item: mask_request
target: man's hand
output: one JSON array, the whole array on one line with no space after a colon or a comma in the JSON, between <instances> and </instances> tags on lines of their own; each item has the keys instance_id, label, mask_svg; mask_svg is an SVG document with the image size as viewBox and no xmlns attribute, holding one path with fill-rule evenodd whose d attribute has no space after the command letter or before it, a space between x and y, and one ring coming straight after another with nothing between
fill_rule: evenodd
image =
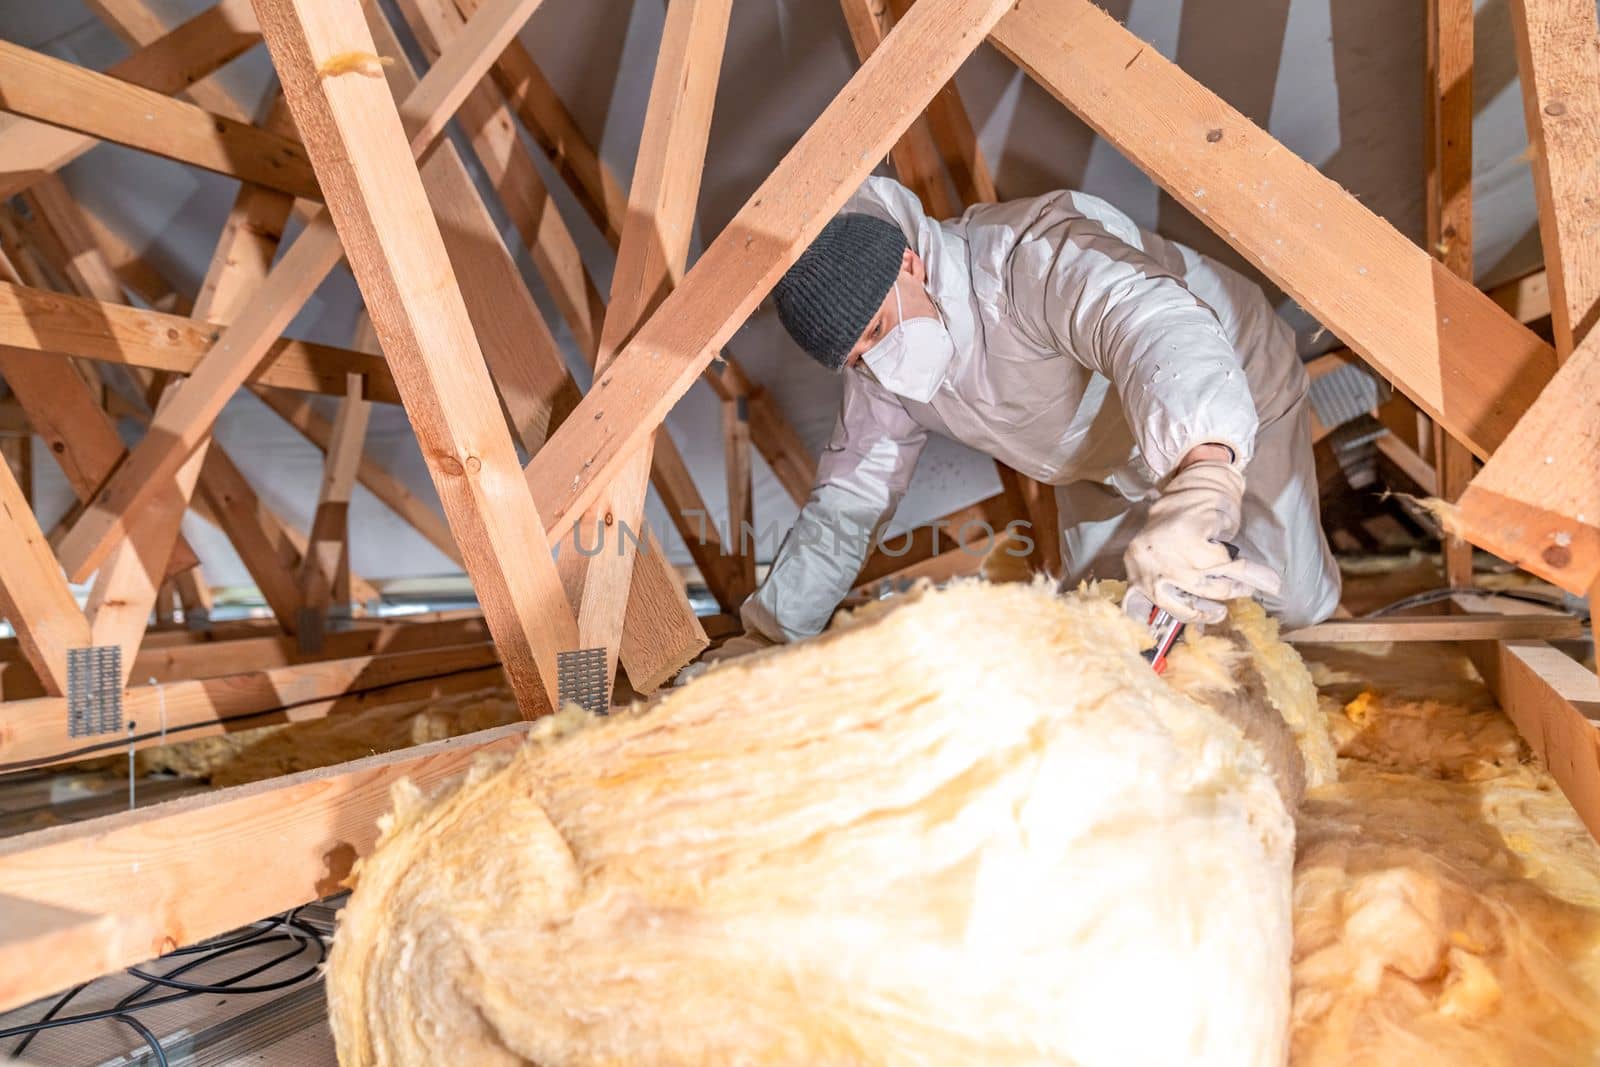
<instances>
[{"instance_id":1,"label":"man's hand","mask_svg":"<svg viewBox=\"0 0 1600 1067\"><path fill-rule=\"evenodd\" d=\"M1141 597L1183 622L1220 622L1226 615L1224 601L1256 593L1276 594L1282 585L1280 576L1264 565L1245 559L1232 560L1225 543L1238 534L1245 483L1242 474L1227 462L1207 458L1183 467L1150 509L1146 524L1125 551L1124 560L1130 587L1127 603L1137 605Z\"/></svg>"}]
</instances>

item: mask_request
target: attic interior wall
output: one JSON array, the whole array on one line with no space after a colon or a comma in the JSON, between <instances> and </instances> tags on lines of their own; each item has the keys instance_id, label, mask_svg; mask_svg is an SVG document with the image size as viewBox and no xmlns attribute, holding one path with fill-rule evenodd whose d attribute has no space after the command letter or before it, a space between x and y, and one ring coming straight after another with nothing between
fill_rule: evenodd
<instances>
[{"instance_id":1,"label":"attic interior wall","mask_svg":"<svg viewBox=\"0 0 1600 1067\"><path fill-rule=\"evenodd\" d=\"M1421 113L1424 6L1364 0L1099 0L1108 11L1416 240L1422 231ZM701 237L710 238L725 224L857 66L838 5L830 0L746 0L734 6L702 189ZM1066 185L1113 201L1139 222L1241 266L1235 254L996 52L984 45L960 72L959 84L1004 198L1033 195ZM624 188L631 173L664 14L663 0L546 0L522 36ZM101 146L67 169L65 179L80 199L182 288L196 289L233 197L235 182L114 146ZM1541 257L1506 0L1481 0L1477 6L1475 158L1475 267L1480 284L1492 284L1534 268ZM222 417L218 437L269 503L303 528L309 523L321 471L320 454L251 397L236 397ZM766 385L814 452L833 427L839 385L790 345L769 308L762 308L729 345L754 377ZM91 67L105 67L126 51L78 0L0 0L0 31L9 39ZM392 579L453 572L444 557L358 487L352 513L354 569L371 579ZM963 447L932 439L895 524L924 522L998 491L991 462ZM707 386L696 385L667 420L713 513L726 508L718 406ZM343 268L323 286L288 332L294 337L348 344L359 297ZM376 405L367 450L427 498L433 490L401 409ZM755 506L762 561L769 558L797 509L756 456ZM184 525L215 585L248 584L248 577L224 538L191 515ZM612 256L547 167L545 172L603 293L608 287ZM257 48L225 70L225 83L247 104L259 100L272 79L264 49ZM67 507L70 494L53 464L40 456L35 484L46 524ZM525 253L518 260L583 385L588 377ZM1282 296L1279 309L1296 324L1307 353L1335 342ZM653 491L647 515L676 562L689 560ZM210 0L149 0L172 25L206 7Z\"/></svg>"}]
</instances>

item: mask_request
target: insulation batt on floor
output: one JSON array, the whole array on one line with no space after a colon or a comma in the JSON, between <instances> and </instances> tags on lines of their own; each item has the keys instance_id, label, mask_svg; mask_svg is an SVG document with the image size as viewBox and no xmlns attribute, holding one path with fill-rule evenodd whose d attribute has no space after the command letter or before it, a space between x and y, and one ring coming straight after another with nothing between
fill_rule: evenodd
<instances>
[{"instance_id":1,"label":"insulation batt on floor","mask_svg":"<svg viewBox=\"0 0 1600 1067\"><path fill-rule=\"evenodd\" d=\"M968 582L859 613L820 638L718 667L643 711L596 721L570 712L547 721L515 756L480 763L461 784L430 798L404 786L342 919L328 974L331 1020L343 1064L856 1064L1279 1065L1285 1058L1290 1002L1292 824L1267 756L1231 718L1167 686L1138 654L1145 634L1099 595L1056 596L1046 587Z\"/></svg>"},{"instance_id":2,"label":"insulation batt on floor","mask_svg":"<svg viewBox=\"0 0 1600 1067\"><path fill-rule=\"evenodd\" d=\"M1600 850L1547 771L1530 756L1511 722L1496 708L1459 647L1394 645L1314 649L1309 654L1341 756L1339 783L1310 791L1298 819L1299 840L1295 879L1294 1011L1291 1062L1297 1067L1501 1067L1576 1067L1600 1063Z\"/></svg>"}]
</instances>

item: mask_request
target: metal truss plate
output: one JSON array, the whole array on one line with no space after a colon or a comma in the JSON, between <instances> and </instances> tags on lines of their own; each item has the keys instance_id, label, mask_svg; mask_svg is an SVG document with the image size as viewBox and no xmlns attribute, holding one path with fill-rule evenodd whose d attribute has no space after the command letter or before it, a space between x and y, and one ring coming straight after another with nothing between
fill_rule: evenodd
<instances>
[{"instance_id":1,"label":"metal truss plate","mask_svg":"<svg viewBox=\"0 0 1600 1067\"><path fill-rule=\"evenodd\" d=\"M607 714L609 707L606 652L604 647L558 652L558 705L576 704L596 715Z\"/></svg>"},{"instance_id":2,"label":"metal truss plate","mask_svg":"<svg viewBox=\"0 0 1600 1067\"><path fill-rule=\"evenodd\" d=\"M122 650L118 644L68 649L68 729L70 737L85 737L120 732L122 728Z\"/></svg>"}]
</instances>

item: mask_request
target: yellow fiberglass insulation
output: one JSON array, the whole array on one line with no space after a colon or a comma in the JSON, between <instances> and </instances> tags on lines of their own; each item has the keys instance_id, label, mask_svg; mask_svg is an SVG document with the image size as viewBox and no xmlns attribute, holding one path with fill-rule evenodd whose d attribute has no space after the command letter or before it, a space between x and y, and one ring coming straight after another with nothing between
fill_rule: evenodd
<instances>
[{"instance_id":1,"label":"yellow fiberglass insulation","mask_svg":"<svg viewBox=\"0 0 1600 1067\"><path fill-rule=\"evenodd\" d=\"M1438 646L1318 650L1315 667L1341 754L1340 783L1310 792L1300 813L1295 888L1294 1013L1291 1063L1296 1067L1523 1067L1576 1067L1600 1062L1600 850L1546 770L1528 756L1510 721L1495 707L1460 653Z\"/></svg>"},{"instance_id":2,"label":"yellow fiberglass insulation","mask_svg":"<svg viewBox=\"0 0 1600 1067\"><path fill-rule=\"evenodd\" d=\"M1284 1062L1288 1027L1292 822L1258 752L1228 720L1163 683L1138 655L1144 633L1100 595L1055 596L1047 586L964 583L867 608L816 639L721 665L643 710L594 721L569 712L544 722L516 755L478 764L461 784L428 798L404 784L343 916L328 972L331 1019L342 1064L608 1065L807 1064L1266 1067Z\"/></svg>"}]
</instances>

